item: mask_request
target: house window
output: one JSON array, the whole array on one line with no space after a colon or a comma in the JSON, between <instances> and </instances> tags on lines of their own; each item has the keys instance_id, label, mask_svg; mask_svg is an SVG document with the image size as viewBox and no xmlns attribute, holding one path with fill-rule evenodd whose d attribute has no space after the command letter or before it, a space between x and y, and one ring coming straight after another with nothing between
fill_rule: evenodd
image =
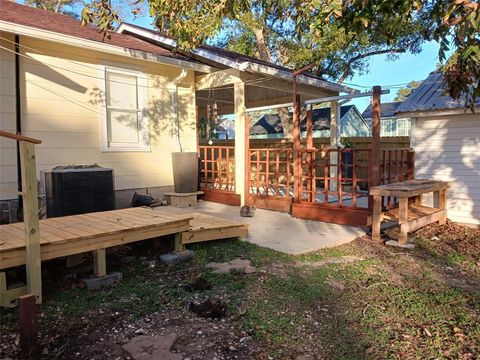
<instances>
[{"instance_id":1,"label":"house window","mask_svg":"<svg viewBox=\"0 0 480 360\"><path fill-rule=\"evenodd\" d=\"M147 105L147 80L146 75L140 72L107 67L105 70L105 96L106 114L103 135L103 147L105 151L150 151L149 136Z\"/></svg>"},{"instance_id":2,"label":"house window","mask_svg":"<svg viewBox=\"0 0 480 360\"><path fill-rule=\"evenodd\" d=\"M394 136L393 131L394 133L393 120L389 119L388 119L381 121L381 136L384 137Z\"/></svg>"}]
</instances>

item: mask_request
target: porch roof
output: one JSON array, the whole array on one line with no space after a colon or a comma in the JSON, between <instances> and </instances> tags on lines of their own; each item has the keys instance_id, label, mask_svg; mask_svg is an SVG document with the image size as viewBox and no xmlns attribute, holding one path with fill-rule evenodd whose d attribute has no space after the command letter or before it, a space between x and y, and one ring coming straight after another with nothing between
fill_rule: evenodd
<instances>
[{"instance_id":1,"label":"porch roof","mask_svg":"<svg viewBox=\"0 0 480 360\"><path fill-rule=\"evenodd\" d=\"M266 75L279 79L292 80L293 70L283 66L262 60L225 49L208 45L202 45L197 48L183 54L192 59L220 69L232 68L244 72L248 72ZM136 36L169 50L174 50L177 46L177 41L162 32L145 28L135 25L127 23L121 23L115 32ZM298 83L312 86L336 92L356 93L355 89L320 78L311 73L305 73L297 77Z\"/></svg>"}]
</instances>

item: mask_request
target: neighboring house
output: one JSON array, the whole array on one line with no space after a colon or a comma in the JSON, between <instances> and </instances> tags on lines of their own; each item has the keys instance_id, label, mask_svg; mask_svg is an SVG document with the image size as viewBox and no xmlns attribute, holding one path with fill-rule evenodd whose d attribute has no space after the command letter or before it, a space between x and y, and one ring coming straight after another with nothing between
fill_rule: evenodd
<instances>
[{"instance_id":1,"label":"neighboring house","mask_svg":"<svg viewBox=\"0 0 480 360\"><path fill-rule=\"evenodd\" d=\"M220 125L217 125L215 129L215 138L218 139L228 139L228 131Z\"/></svg>"},{"instance_id":2,"label":"neighboring house","mask_svg":"<svg viewBox=\"0 0 480 360\"><path fill-rule=\"evenodd\" d=\"M444 94L442 73L434 72L407 98L397 110L398 117L408 117L413 119L411 141L412 146L416 152L415 167L415 178L426 178L451 182L451 187L448 192L448 218L458 222L480 225L480 99L477 103L476 114L465 108L464 100L455 100Z\"/></svg>"},{"instance_id":3,"label":"neighboring house","mask_svg":"<svg viewBox=\"0 0 480 360\"><path fill-rule=\"evenodd\" d=\"M80 22L69 16L52 13L5 0L0 0L0 126L2 130L18 132L20 123L22 134L43 140L36 148L37 176L39 180L41 171L64 165L96 164L114 170L114 183L117 207L128 206L135 191L148 192L155 196L173 188L171 153L178 151L195 151L197 143L196 120L205 115L212 96L220 104L217 115L234 114L244 120L243 108L282 103L291 98L292 70L211 46L202 46L186 54L175 50L176 42L162 33L128 24L121 24L117 30L105 37L91 26L82 27ZM15 206L18 184L16 146L14 141L2 138L0 142L0 201ZM305 99L337 95L341 92L354 92L350 88L323 80L310 74L297 77L298 93ZM250 86L244 79L252 80L256 86ZM244 121L234 121L237 126L244 126ZM17 55L16 39L19 43Z\"/></svg>"},{"instance_id":4,"label":"neighboring house","mask_svg":"<svg viewBox=\"0 0 480 360\"><path fill-rule=\"evenodd\" d=\"M397 118L396 113L397 109L403 102L390 102L388 103L381 103L381 111L380 118L381 122L380 131L382 137L405 136L411 136L411 118ZM372 105L370 104L365 110L362 114L364 118L368 123L371 128L372 120Z\"/></svg>"},{"instance_id":5,"label":"neighboring house","mask_svg":"<svg viewBox=\"0 0 480 360\"><path fill-rule=\"evenodd\" d=\"M217 138L220 139L234 139L235 137L235 123L233 119L229 118L226 119L220 122L216 129L217 131Z\"/></svg>"},{"instance_id":6,"label":"neighboring house","mask_svg":"<svg viewBox=\"0 0 480 360\"><path fill-rule=\"evenodd\" d=\"M341 106L340 113L340 137L367 137L371 135L371 129L361 115L355 105L347 105ZM255 138L259 139L263 138L272 139L284 137L283 128L279 114L266 114L259 119L256 123L252 125L250 132L251 138ZM322 108L312 110L313 129L313 138L330 137L330 108ZM306 117L304 117L301 122L300 126L302 134L302 137L306 137ZM291 112L289 115L292 116Z\"/></svg>"}]
</instances>

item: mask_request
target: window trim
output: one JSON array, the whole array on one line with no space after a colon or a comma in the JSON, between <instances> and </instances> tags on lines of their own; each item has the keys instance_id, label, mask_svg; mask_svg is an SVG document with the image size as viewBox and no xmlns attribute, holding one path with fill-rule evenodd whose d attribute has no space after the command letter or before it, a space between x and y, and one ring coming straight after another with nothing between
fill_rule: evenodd
<instances>
[{"instance_id":1,"label":"window trim","mask_svg":"<svg viewBox=\"0 0 480 360\"><path fill-rule=\"evenodd\" d=\"M150 136L148 112L148 78L146 72L142 69L134 67L125 68L122 64L105 63L100 66L100 70L99 90L103 97L102 101L100 101L100 105L101 149L102 152L151 152ZM138 108L137 113L141 114L139 125L139 142L135 143L123 143L119 142L115 143L108 141L108 109L113 109L116 107L107 107L107 72L129 76L135 76L137 79L137 84Z\"/></svg>"}]
</instances>

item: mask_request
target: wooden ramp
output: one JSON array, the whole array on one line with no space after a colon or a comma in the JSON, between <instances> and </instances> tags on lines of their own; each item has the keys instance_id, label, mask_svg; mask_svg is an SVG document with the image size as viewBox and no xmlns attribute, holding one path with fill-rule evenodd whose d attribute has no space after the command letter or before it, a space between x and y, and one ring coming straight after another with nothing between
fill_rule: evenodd
<instances>
[{"instance_id":1,"label":"wooden ramp","mask_svg":"<svg viewBox=\"0 0 480 360\"><path fill-rule=\"evenodd\" d=\"M196 213L186 214L191 217L189 231L182 233L182 245L213 240L223 239L237 237L244 237L248 235L248 224L245 224L228 220L222 218Z\"/></svg>"}]
</instances>

